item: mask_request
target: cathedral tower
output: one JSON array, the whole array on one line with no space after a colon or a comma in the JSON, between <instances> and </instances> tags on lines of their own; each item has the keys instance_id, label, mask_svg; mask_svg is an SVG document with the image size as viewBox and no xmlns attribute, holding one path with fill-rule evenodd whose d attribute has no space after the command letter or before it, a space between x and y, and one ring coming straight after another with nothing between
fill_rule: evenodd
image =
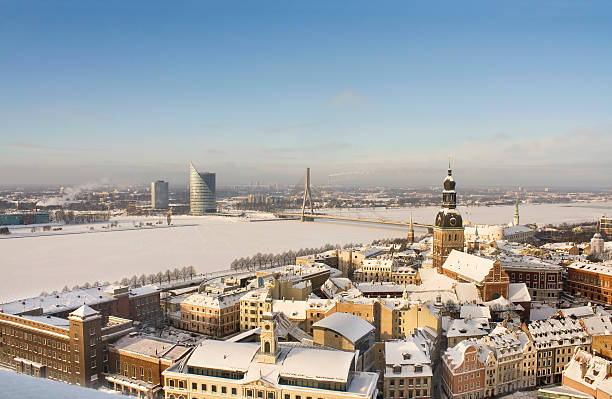
<instances>
[{"instance_id":1,"label":"cathedral tower","mask_svg":"<svg viewBox=\"0 0 612 399\"><path fill-rule=\"evenodd\" d=\"M449 254L453 249L464 252L464 229L461 215L456 208L456 199L455 182L452 176L452 171L449 164L448 174L443 183L442 208L438 213L436 217L433 232L433 256L432 254L433 265L440 273L442 270L442 266Z\"/></svg>"}]
</instances>

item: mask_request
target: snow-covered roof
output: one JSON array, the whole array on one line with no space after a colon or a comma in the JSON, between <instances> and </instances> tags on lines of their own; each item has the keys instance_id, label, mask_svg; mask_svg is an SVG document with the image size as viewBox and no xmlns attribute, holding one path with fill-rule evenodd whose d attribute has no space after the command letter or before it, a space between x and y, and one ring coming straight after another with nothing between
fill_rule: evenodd
<instances>
[{"instance_id":1,"label":"snow-covered roof","mask_svg":"<svg viewBox=\"0 0 612 399\"><path fill-rule=\"evenodd\" d=\"M82 306L75 310L75 311L71 312L69 316L75 316L83 319L92 316L97 316L101 314L97 311L86 305L82 305Z\"/></svg>"},{"instance_id":2,"label":"snow-covered roof","mask_svg":"<svg viewBox=\"0 0 612 399\"><path fill-rule=\"evenodd\" d=\"M600 264L595 263L583 262L579 261L571 264L567 266L567 269L572 269L585 271L607 275L612 276L612 267Z\"/></svg>"},{"instance_id":3,"label":"snow-covered roof","mask_svg":"<svg viewBox=\"0 0 612 399\"><path fill-rule=\"evenodd\" d=\"M458 302L461 303L481 303L480 293L478 289L474 283L461 283L457 282L455 286L455 290Z\"/></svg>"},{"instance_id":4,"label":"snow-covered roof","mask_svg":"<svg viewBox=\"0 0 612 399\"><path fill-rule=\"evenodd\" d=\"M558 309L554 308L549 305L545 304L540 304L536 305L532 304L530 311L530 321L543 320L548 319L558 313Z\"/></svg>"},{"instance_id":5,"label":"snow-covered roof","mask_svg":"<svg viewBox=\"0 0 612 399\"><path fill-rule=\"evenodd\" d=\"M515 303L524 302L531 302L531 297L528 289L525 283L510 283L508 290L508 298L511 302Z\"/></svg>"},{"instance_id":6,"label":"snow-covered roof","mask_svg":"<svg viewBox=\"0 0 612 399\"><path fill-rule=\"evenodd\" d=\"M473 347L476 349L479 362L484 363L491 352L489 348L477 339L468 339L460 342L456 345L454 347L448 348L444 354L443 360L449 365L449 369L453 370L462 364L464 360L465 354L468 348Z\"/></svg>"},{"instance_id":7,"label":"snow-covered roof","mask_svg":"<svg viewBox=\"0 0 612 399\"><path fill-rule=\"evenodd\" d=\"M385 342L385 377L405 377L432 376L431 359L429 353L429 349L426 343L422 342L416 338L410 337L404 340L392 341Z\"/></svg>"},{"instance_id":8,"label":"snow-covered roof","mask_svg":"<svg viewBox=\"0 0 612 399\"><path fill-rule=\"evenodd\" d=\"M323 328L331 330L345 337L354 344L360 339L372 332L376 328L360 317L350 314L342 312L336 312L318 321L311 326L314 328Z\"/></svg>"},{"instance_id":9,"label":"snow-covered roof","mask_svg":"<svg viewBox=\"0 0 612 399\"><path fill-rule=\"evenodd\" d=\"M244 380L250 381L264 378L271 383L277 385L280 377L307 379L348 383L353 363L356 352L332 350L292 344L281 344L276 364L258 363L256 356L259 350L259 343L245 343L226 341L204 340L193 351L186 363L187 367L195 367L245 373ZM373 377L375 382L376 377L373 373L368 381L371 382ZM366 381L362 381L361 388L365 385Z\"/></svg>"},{"instance_id":10,"label":"snow-covered roof","mask_svg":"<svg viewBox=\"0 0 612 399\"><path fill-rule=\"evenodd\" d=\"M478 283L481 283L493 267L495 262L494 260L481 257L456 250L452 250L442 267L445 269L455 273L460 276Z\"/></svg>"},{"instance_id":11,"label":"snow-covered roof","mask_svg":"<svg viewBox=\"0 0 612 399\"><path fill-rule=\"evenodd\" d=\"M580 306L576 307L564 309L560 309L558 313L562 317L589 317L595 315L593 308L589 306Z\"/></svg>"},{"instance_id":12,"label":"snow-covered roof","mask_svg":"<svg viewBox=\"0 0 612 399\"><path fill-rule=\"evenodd\" d=\"M162 358L173 361L185 355L190 349L187 347L178 345L177 343L164 340L156 337L142 336L129 336L129 335L122 338L113 344L113 348L120 350L151 357Z\"/></svg>"},{"instance_id":13,"label":"snow-covered roof","mask_svg":"<svg viewBox=\"0 0 612 399\"><path fill-rule=\"evenodd\" d=\"M195 349L187 362L187 366L192 367L198 367L232 371L246 372L259 349L259 343L238 343L226 341L207 340L202 341Z\"/></svg>"},{"instance_id":14,"label":"snow-covered roof","mask_svg":"<svg viewBox=\"0 0 612 399\"><path fill-rule=\"evenodd\" d=\"M612 335L612 317L608 316L594 316L592 317L587 317L582 319L582 322L590 336Z\"/></svg>"},{"instance_id":15,"label":"snow-covered roof","mask_svg":"<svg viewBox=\"0 0 612 399\"><path fill-rule=\"evenodd\" d=\"M209 294L203 293L189 295L185 300L180 303L183 305L191 305L212 308L224 308L234 306L239 303L241 298L245 295L246 290L242 290L225 294L219 294L213 293Z\"/></svg>"},{"instance_id":16,"label":"snow-covered roof","mask_svg":"<svg viewBox=\"0 0 612 399\"><path fill-rule=\"evenodd\" d=\"M478 337L487 335L487 331L489 327L488 319L481 318L479 319L453 319L450 324L447 333L447 338L466 337Z\"/></svg>"},{"instance_id":17,"label":"snow-covered roof","mask_svg":"<svg viewBox=\"0 0 612 399\"><path fill-rule=\"evenodd\" d=\"M33 311L37 309L41 309L43 314L55 314L63 312L75 310L84 304L91 306L116 300L111 293L107 292L111 287L117 289L121 288L126 290L130 297L145 295L145 294L160 291L157 287L152 285L136 288L130 288L119 286L105 285L100 287L85 288L73 290L23 299L3 304L0 304L0 308L4 313L11 314L20 314Z\"/></svg>"},{"instance_id":18,"label":"snow-covered roof","mask_svg":"<svg viewBox=\"0 0 612 399\"><path fill-rule=\"evenodd\" d=\"M502 296L499 297L493 300L486 302L485 301L485 305L489 306L490 310L494 312L511 311L516 309L516 306L510 301Z\"/></svg>"},{"instance_id":19,"label":"snow-covered roof","mask_svg":"<svg viewBox=\"0 0 612 399\"><path fill-rule=\"evenodd\" d=\"M590 389L597 390L598 386L608 377L608 371L612 365L612 362L600 357L591 354L579 348L575 353L563 372L563 377L577 382Z\"/></svg>"},{"instance_id":20,"label":"snow-covered roof","mask_svg":"<svg viewBox=\"0 0 612 399\"><path fill-rule=\"evenodd\" d=\"M347 382L355 353L346 351L333 351L322 349L307 347L293 347L288 351L280 368L280 375L284 377L289 377L320 380L327 381L334 381Z\"/></svg>"},{"instance_id":21,"label":"snow-covered roof","mask_svg":"<svg viewBox=\"0 0 612 399\"><path fill-rule=\"evenodd\" d=\"M69 320L67 319L50 316L37 316L23 315L22 318L26 319L40 323L48 324L53 326L68 329L69 327Z\"/></svg>"},{"instance_id":22,"label":"snow-covered roof","mask_svg":"<svg viewBox=\"0 0 612 399\"><path fill-rule=\"evenodd\" d=\"M479 318L483 318L487 320L491 319L490 311L488 306L472 304L466 304L461 306L460 313L460 318L464 319L471 318L475 319Z\"/></svg>"},{"instance_id":23,"label":"snow-covered roof","mask_svg":"<svg viewBox=\"0 0 612 399\"><path fill-rule=\"evenodd\" d=\"M292 320L306 320L306 310L308 306L308 301L281 300L272 300L272 309L274 313L283 313Z\"/></svg>"},{"instance_id":24,"label":"snow-covered roof","mask_svg":"<svg viewBox=\"0 0 612 399\"><path fill-rule=\"evenodd\" d=\"M591 343L591 338L587 333L578 320L568 318L562 319L550 319L531 322L528 326L528 330L532 337L535 345L537 349L546 348L552 348L571 345L587 345Z\"/></svg>"}]
</instances>

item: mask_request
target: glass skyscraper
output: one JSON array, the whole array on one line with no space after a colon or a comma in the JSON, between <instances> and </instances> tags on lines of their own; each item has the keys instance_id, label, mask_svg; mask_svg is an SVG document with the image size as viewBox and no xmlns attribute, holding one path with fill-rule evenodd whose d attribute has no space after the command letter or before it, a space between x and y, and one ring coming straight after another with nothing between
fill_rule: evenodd
<instances>
[{"instance_id":1,"label":"glass skyscraper","mask_svg":"<svg viewBox=\"0 0 612 399\"><path fill-rule=\"evenodd\" d=\"M190 211L191 215L198 216L208 213L212 213L216 212L216 201L215 197L216 189L216 174L207 172L201 173L197 171L192 163L190 161Z\"/></svg>"}]
</instances>

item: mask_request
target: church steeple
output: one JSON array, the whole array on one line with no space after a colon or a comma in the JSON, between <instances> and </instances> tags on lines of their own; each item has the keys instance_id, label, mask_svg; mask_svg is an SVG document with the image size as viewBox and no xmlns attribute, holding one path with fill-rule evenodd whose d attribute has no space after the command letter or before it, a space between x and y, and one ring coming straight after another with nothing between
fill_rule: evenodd
<instances>
[{"instance_id":1,"label":"church steeple","mask_svg":"<svg viewBox=\"0 0 612 399\"><path fill-rule=\"evenodd\" d=\"M412 244L414 241L414 232L413 223L412 214L411 212L410 220L410 224L409 231L407 237L407 242L408 244Z\"/></svg>"},{"instance_id":2,"label":"church steeple","mask_svg":"<svg viewBox=\"0 0 612 399\"><path fill-rule=\"evenodd\" d=\"M442 199L442 207L450 209L456 209L456 198L455 183L454 179L452 175L452 170L450 167L450 160L449 162L449 166L446 178L444 179L443 184L444 187Z\"/></svg>"}]
</instances>

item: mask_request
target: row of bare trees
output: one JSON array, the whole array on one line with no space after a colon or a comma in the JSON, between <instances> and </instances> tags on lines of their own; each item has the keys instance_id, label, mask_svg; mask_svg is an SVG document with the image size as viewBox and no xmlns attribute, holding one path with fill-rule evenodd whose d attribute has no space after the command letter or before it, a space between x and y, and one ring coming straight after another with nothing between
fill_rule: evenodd
<instances>
[{"instance_id":1,"label":"row of bare trees","mask_svg":"<svg viewBox=\"0 0 612 399\"><path fill-rule=\"evenodd\" d=\"M167 271L150 274L143 274L139 276L135 275L130 278L126 277L113 283L114 284L132 287L140 287L149 284L156 284L169 283L173 281L185 281L189 279L192 279L198 274L193 266L185 266L181 268L167 269ZM96 281L92 283L87 282L81 285L76 285L71 288L64 286L61 292L66 292L81 289L85 289L110 285L108 281L102 282ZM47 292L42 292L39 296L46 296L50 294ZM59 291L52 291L50 295L57 295Z\"/></svg>"},{"instance_id":2,"label":"row of bare trees","mask_svg":"<svg viewBox=\"0 0 612 399\"><path fill-rule=\"evenodd\" d=\"M258 253L252 256L240 258L233 260L230 265L232 270L252 270L270 267L289 265L295 263L296 257L304 256L341 248L339 245L326 244L318 248L302 248L296 251L292 250L277 254L272 254ZM357 245L352 243L344 246L346 248Z\"/></svg>"}]
</instances>

